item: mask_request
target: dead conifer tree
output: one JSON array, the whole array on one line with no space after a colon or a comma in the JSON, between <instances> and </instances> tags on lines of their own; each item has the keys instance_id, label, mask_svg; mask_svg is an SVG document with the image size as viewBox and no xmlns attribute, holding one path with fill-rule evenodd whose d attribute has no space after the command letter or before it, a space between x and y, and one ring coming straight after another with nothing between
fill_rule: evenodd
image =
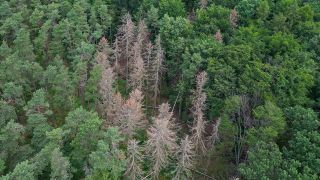
<instances>
[{"instance_id":1,"label":"dead conifer tree","mask_svg":"<svg viewBox=\"0 0 320 180\"><path fill-rule=\"evenodd\" d=\"M161 76L163 68L164 54L164 52L161 45L161 39L159 35L156 40L156 44L154 49L155 53L155 56L152 61L151 67L152 69L150 78L151 86L153 90L153 97L154 109L156 108L157 104L157 99L159 92L159 88L161 80Z\"/></svg>"},{"instance_id":2,"label":"dead conifer tree","mask_svg":"<svg viewBox=\"0 0 320 180\"><path fill-rule=\"evenodd\" d=\"M122 114L122 107L124 103L124 100L119 92L115 94L114 93L113 99L111 112L108 114L108 118L112 120L113 124L113 125L120 126L119 121L120 123L120 118Z\"/></svg>"},{"instance_id":3,"label":"dead conifer tree","mask_svg":"<svg viewBox=\"0 0 320 180\"><path fill-rule=\"evenodd\" d=\"M190 179L191 175L192 177L191 168L193 167L194 163L194 155L195 157L194 145L191 140L190 140L188 135L183 139L182 139L176 155L178 159L178 161L176 169L176 174L174 179L180 180L181 179Z\"/></svg>"},{"instance_id":4,"label":"dead conifer tree","mask_svg":"<svg viewBox=\"0 0 320 180\"><path fill-rule=\"evenodd\" d=\"M99 52L101 52L108 56L112 53L112 49L111 49L107 38L103 37L100 39L100 40L97 48Z\"/></svg>"},{"instance_id":5,"label":"dead conifer tree","mask_svg":"<svg viewBox=\"0 0 320 180\"><path fill-rule=\"evenodd\" d=\"M200 7L201 8L206 8L208 4L208 1L206 0L201 0L199 1Z\"/></svg>"},{"instance_id":6,"label":"dead conifer tree","mask_svg":"<svg viewBox=\"0 0 320 180\"><path fill-rule=\"evenodd\" d=\"M204 137L205 129L206 122L204 118L204 112L203 112L205 108L206 94L202 91L204 91L203 88L207 80L207 76L206 72L202 72L196 76L196 89L193 93L193 98L192 102L193 106L191 110L192 114L193 114L194 122L193 129L192 127L193 134L192 138L194 142L196 150L199 152L204 153L206 152L205 139Z\"/></svg>"},{"instance_id":7,"label":"dead conifer tree","mask_svg":"<svg viewBox=\"0 0 320 180\"><path fill-rule=\"evenodd\" d=\"M221 33L220 28L215 34L214 36L215 40L219 42L219 43L223 43L223 37Z\"/></svg>"},{"instance_id":8,"label":"dead conifer tree","mask_svg":"<svg viewBox=\"0 0 320 180\"><path fill-rule=\"evenodd\" d=\"M126 171L125 175L132 180L141 179L142 179L144 173L142 169L141 170L141 165L143 161L143 158L142 149L139 145L137 141L133 139L128 141L127 152L128 159L127 164Z\"/></svg>"},{"instance_id":9,"label":"dead conifer tree","mask_svg":"<svg viewBox=\"0 0 320 180\"><path fill-rule=\"evenodd\" d=\"M230 23L232 28L234 29L238 26L237 21L238 23L238 13L234 8L232 11L231 9L230 16Z\"/></svg>"},{"instance_id":10,"label":"dead conifer tree","mask_svg":"<svg viewBox=\"0 0 320 180\"><path fill-rule=\"evenodd\" d=\"M146 121L144 117L142 103L143 105L143 96L141 91L137 89L130 93L129 99L122 105L121 111L119 115L119 123L121 132L126 135L130 138L134 136L136 131L136 130L145 128L146 126Z\"/></svg>"},{"instance_id":11,"label":"dead conifer tree","mask_svg":"<svg viewBox=\"0 0 320 180\"><path fill-rule=\"evenodd\" d=\"M131 88L142 90L142 88L145 78L146 74L145 69L145 65L141 55L141 51L139 43L135 42L135 45L133 49L133 62L131 66L131 70L130 75L129 84Z\"/></svg>"},{"instance_id":12,"label":"dead conifer tree","mask_svg":"<svg viewBox=\"0 0 320 180\"><path fill-rule=\"evenodd\" d=\"M126 84L126 89L128 88L129 70L129 61L131 54L135 37L135 25L132 20L130 14L126 14L122 19L122 24L118 30L117 35L118 42L116 44L118 47L121 53L121 60L125 61L125 75L127 83Z\"/></svg>"},{"instance_id":13,"label":"dead conifer tree","mask_svg":"<svg viewBox=\"0 0 320 180\"><path fill-rule=\"evenodd\" d=\"M112 114L113 108L112 106L114 102L114 91L113 86L115 79L115 75L112 67L110 67L102 71L102 74L101 79L99 85L99 92L101 97L102 109L103 114L102 112L103 117L105 117L109 115L110 114Z\"/></svg>"},{"instance_id":14,"label":"dead conifer tree","mask_svg":"<svg viewBox=\"0 0 320 180\"><path fill-rule=\"evenodd\" d=\"M175 126L173 122L172 116L172 112L170 112L170 107L168 103L164 103L159 106L159 114L154 120L154 124L148 129L147 133L148 137L147 144L147 152L152 157L150 157L153 162L152 173L154 177L158 176L162 168L166 166L169 160L169 156L173 155L177 147L176 141L176 137Z\"/></svg>"},{"instance_id":15,"label":"dead conifer tree","mask_svg":"<svg viewBox=\"0 0 320 180\"><path fill-rule=\"evenodd\" d=\"M144 47L149 41L148 37L149 35L148 29L144 21L145 20L141 20L138 25L137 32L137 37L136 41L141 47L141 49L144 49Z\"/></svg>"},{"instance_id":16,"label":"dead conifer tree","mask_svg":"<svg viewBox=\"0 0 320 180\"><path fill-rule=\"evenodd\" d=\"M220 119L219 117L213 125L212 129L212 133L210 137L209 138L209 144L210 148L214 148L214 144L219 140L218 130L220 125Z\"/></svg>"},{"instance_id":17,"label":"dead conifer tree","mask_svg":"<svg viewBox=\"0 0 320 180\"><path fill-rule=\"evenodd\" d=\"M120 68L120 63L121 55L122 51L120 47L119 39L120 38L116 37L114 42L113 45L113 57L114 65L114 69L116 73L116 74L120 73L121 69Z\"/></svg>"},{"instance_id":18,"label":"dead conifer tree","mask_svg":"<svg viewBox=\"0 0 320 180\"><path fill-rule=\"evenodd\" d=\"M142 56L144 56L144 60L146 75L146 82L145 87L146 93L149 89L149 87L148 87L150 83L149 82L152 76L151 77L152 73L151 63L153 50L153 46L151 42L150 42L146 45L145 54Z\"/></svg>"}]
</instances>

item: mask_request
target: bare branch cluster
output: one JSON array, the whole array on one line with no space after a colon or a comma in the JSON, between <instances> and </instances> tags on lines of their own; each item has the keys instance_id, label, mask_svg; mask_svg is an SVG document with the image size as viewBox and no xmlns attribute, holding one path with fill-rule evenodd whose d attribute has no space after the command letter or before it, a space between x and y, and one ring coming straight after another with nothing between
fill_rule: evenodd
<instances>
[{"instance_id":1,"label":"bare branch cluster","mask_svg":"<svg viewBox=\"0 0 320 180\"><path fill-rule=\"evenodd\" d=\"M134 136L136 131L140 129L144 129L146 127L147 123L147 122L144 117L142 103L143 105L143 96L141 91L137 89L130 93L130 95L129 99L125 102L121 108L121 110L119 116L119 123L121 132L126 135L130 138Z\"/></svg>"},{"instance_id":2,"label":"bare branch cluster","mask_svg":"<svg viewBox=\"0 0 320 180\"><path fill-rule=\"evenodd\" d=\"M234 29L238 26L237 22L238 24L238 12L234 9L232 9L230 13L230 23L232 28Z\"/></svg>"},{"instance_id":3,"label":"bare branch cluster","mask_svg":"<svg viewBox=\"0 0 320 180\"><path fill-rule=\"evenodd\" d=\"M170 111L170 107L168 103L164 103L159 106L159 114L154 120L154 124L149 128L147 132L148 136L147 147L147 151L151 156L153 163L153 171L154 176L157 176L163 167L167 165L170 156L174 154L174 152L177 148L176 139L177 138L175 130L175 126L173 122L172 115Z\"/></svg>"},{"instance_id":4,"label":"bare branch cluster","mask_svg":"<svg viewBox=\"0 0 320 180\"><path fill-rule=\"evenodd\" d=\"M126 176L133 180L140 179L142 179L144 173L141 167L143 160L142 148L139 146L138 141L137 141L134 139L128 141L127 152L128 159L127 161Z\"/></svg>"},{"instance_id":5,"label":"bare branch cluster","mask_svg":"<svg viewBox=\"0 0 320 180\"><path fill-rule=\"evenodd\" d=\"M194 92L194 97L192 103L193 104L192 111L193 116L194 120L194 124L192 129L193 133L193 137L192 138L195 144L196 150L202 152L203 154L206 150L205 141L205 137L204 137L206 122L204 118L204 112L203 112L205 108L206 95L203 91L203 88L207 80L207 76L206 72L201 72L201 73L197 75L196 89Z\"/></svg>"},{"instance_id":6,"label":"bare branch cluster","mask_svg":"<svg viewBox=\"0 0 320 180\"><path fill-rule=\"evenodd\" d=\"M192 174L190 170L194 165L194 158L195 156L194 145L190 139L188 135L185 135L187 136L183 139L181 141L179 149L178 149L176 154L178 161L176 169L176 172L175 179L186 179L190 178Z\"/></svg>"},{"instance_id":7,"label":"bare branch cluster","mask_svg":"<svg viewBox=\"0 0 320 180\"><path fill-rule=\"evenodd\" d=\"M215 34L214 36L216 41L220 42L218 43L223 43L223 37L221 33L220 28Z\"/></svg>"}]
</instances>

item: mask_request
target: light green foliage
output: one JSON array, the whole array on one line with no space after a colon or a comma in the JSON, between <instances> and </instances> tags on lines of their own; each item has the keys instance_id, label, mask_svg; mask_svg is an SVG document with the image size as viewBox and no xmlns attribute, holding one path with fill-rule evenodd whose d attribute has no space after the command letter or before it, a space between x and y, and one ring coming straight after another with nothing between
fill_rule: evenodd
<instances>
[{"instance_id":1,"label":"light green foliage","mask_svg":"<svg viewBox=\"0 0 320 180\"><path fill-rule=\"evenodd\" d=\"M315 131L319 128L320 124L320 123L317 117L317 113L316 113L311 109L307 109L300 106L294 106L296 107L291 107L286 109L286 116L288 120L290 126L290 130L293 134L300 131L307 131L305 132Z\"/></svg>"},{"instance_id":2,"label":"light green foliage","mask_svg":"<svg viewBox=\"0 0 320 180\"><path fill-rule=\"evenodd\" d=\"M261 0L241 0L237 6L236 7L236 8L240 15L244 18L251 18L256 14L256 10L259 5L261 2Z\"/></svg>"},{"instance_id":3,"label":"light green foliage","mask_svg":"<svg viewBox=\"0 0 320 180\"><path fill-rule=\"evenodd\" d=\"M253 148L249 150L248 155L248 163L246 164L241 164L239 168L240 173L245 176L247 180L261 179L265 180L272 179L278 179L281 169L282 158L282 154L276 144L269 144L262 142L258 142Z\"/></svg>"},{"instance_id":4,"label":"light green foliage","mask_svg":"<svg viewBox=\"0 0 320 180\"><path fill-rule=\"evenodd\" d=\"M320 151L320 146L319 148L320 140L320 133L316 131L306 132L308 131L300 131L295 134L293 138L289 143L288 152L287 150L286 155L289 159L293 159L301 163L302 167L309 170L312 174L320 175L319 164L320 166L320 157L318 152Z\"/></svg>"},{"instance_id":5,"label":"light green foliage","mask_svg":"<svg viewBox=\"0 0 320 180\"><path fill-rule=\"evenodd\" d=\"M102 67L99 65L95 65L91 71L90 74L88 81L87 81L85 93L87 107L90 109L94 109L98 104L99 102L99 98L98 85L101 79L101 77Z\"/></svg>"},{"instance_id":6,"label":"light green foliage","mask_svg":"<svg viewBox=\"0 0 320 180\"><path fill-rule=\"evenodd\" d=\"M51 130L53 128L48 124L47 120L47 116L51 115L52 111L49 108L49 104L50 103L46 102L45 95L45 91L42 89L40 89L33 93L33 97L32 98L27 104L25 107L27 118L28 116L27 122L27 126L32 133L32 144L39 150L43 147L44 147L47 141L46 138L46 132Z\"/></svg>"},{"instance_id":7,"label":"light green foliage","mask_svg":"<svg viewBox=\"0 0 320 180\"><path fill-rule=\"evenodd\" d=\"M230 10L224 7L212 4L211 6L210 6L206 9L202 9L198 10L196 17L196 32L200 34L202 33L215 35L214 34L219 30L221 30L222 34L227 33L232 30L231 29L231 25L229 21Z\"/></svg>"},{"instance_id":8,"label":"light green foliage","mask_svg":"<svg viewBox=\"0 0 320 180\"><path fill-rule=\"evenodd\" d=\"M24 162L19 163L11 174L10 174L8 179L11 180L23 179L24 180L34 180L36 177L34 173L34 166L27 161L22 161Z\"/></svg>"},{"instance_id":9,"label":"light green foliage","mask_svg":"<svg viewBox=\"0 0 320 180\"><path fill-rule=\"evenodd\" d=\"M74 88L68 71L68 68L64 65L62 60L58 57L56 57L52 64L48 66L45 72L44 73L43 82L44 86L48 89L49 96L48 100L52 109L56 114L56 115L65 116L72 106L73 101L72 96L74 92Z\"/></svg>"},{"instance_id":10,"label":"light green foliage","mask_svg":"<svg viewBox=\"0 0 320 180\"><path fill-rule=\"evenodd\" d=\"M159 7L159 12L161 16L167 14L172 17L176 17L181 16L182 18L186 14L183 2L180 0L160 0Z\"/></svg>"},{"instance_id":11,"label":"light green foliage","mask_svg":"<svg viewBox=\"0 0 320 180\"><path fill-rule=\"evenodd\" d=\"M123 139L120 135L117 128L111 127L109 127L106 133L106 140L101 140L98 142L98 146L96 151L90 154L90 158L89 160L90 164L92 167L92 172L88 179L96 179L94 178L103 179L113 179L115 180L120 178L125 170L126 164L125 155L123 151L119 149L119 142L123 140Z\"/></svg>"},{"instance_id":12,"label":"light green foliage","mask_svg":"<svg viewBox=\"0 0 320 180\"><path fill-rule=\"evenodd\" d=\"M168 72L169 77L171 78L175 77L179 74L178 68L182 61L181 57L181 53L183 53L184 49L188 42L188 39L191 34L192 30L192 26L190 23L190 21L184 18L180 17L174 18L175 17L170 17L166 14L161 21L161 26L160 30L161 40L164 45L165 53L166 51L166 56L167 58L165 63L166 63L168 67L172 67Z\"/></svg>"},{"instance_id":13,"label":"light green foliage","mask_svg":"<svg viewBox=\"0 0 320 180\"><path fill-rule=\"evenodd\" d=\"M67 158L63 156L62 152L57 148L53 150L51 158L51 170L50 179L53 180L68 180L72 178L70 164Z\"/></svg>"},{"instance_id":14,"label":"light green foliage","mask_svg":"<svg viewBox=\"0 0 320 180\"><path fill-rule=\"evenodd\" d=\"M80 107L75 110L70 112L66 118L65 124L63 128L66 132L67 138L67 142L70 143L70 148L72 149L71 154L71 162L74 166L79 167L83 167L84 163L90 153L95 149L99 139L103 138L103 134L101 130L102 120L98 117L97 113L89 112Z\"/></svg>"},{"instance_id":15,"label":"light green foliage","mask_svg":"<svg viewBox=\"0 0 320 180\"><path fill-rule=\"evenodd\" d=\"M281 109L271 102L267 101L263 106L256 107L253 111L254 117L256 118L255 127L249 130L248 133L248 139L249 143L254 144L258 141L262 141L271 142L280 135L284 132L286 123L285 121L284 114Z\"/></svg>"},{"instance_id":16,"label":"light green foliage","mask_svg":"<svg viewBox=\"0 0 320 180\"><path fill-rule=\"evenodd\" d=\"M5 101L9 104L15 106L22 106L24 105L23 94L23 90L22 86L18 85L16 85L12 82L10 82L5 84L4 84L2 97L4 101Z\"/></svg>"}]
</instances>

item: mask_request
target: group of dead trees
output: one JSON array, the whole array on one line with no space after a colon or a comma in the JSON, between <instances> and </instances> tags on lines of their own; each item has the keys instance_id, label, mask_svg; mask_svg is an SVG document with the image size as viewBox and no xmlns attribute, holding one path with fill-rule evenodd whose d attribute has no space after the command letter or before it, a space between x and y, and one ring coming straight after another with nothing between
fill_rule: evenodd
<instances>
[{"instance_id":1,"label":"group of dead trees","mask_svg":"<svg viewBox=\"0 0 320 180\"><path fill-rule=\"evenodd\" d=\"M185 135L178 144L178 139L177 134L178 128L177 123L173 117L173 111L168 103L164 103L159 106L157 115L149 119L145 114L146 96L151 98L153 109L156 109L162 70L163 70L164 52L161 46L161 40L160 36L157 37L154 44L150 41L148 30L144 22L140 21L137 27L131 19L131 16L128 14L124 16L115 39L111 46L106 38L101 38L98 48L96 59L97 64L101 66L101 79L99 85L100 102L98 111L105 120L106 127L110 125L119 127L120 132L127 137L127 166L126 175L132 179L142 179L145 175L142 165L145 157L152 161L152 167L148 176L152 176L157 177L162 169L165 167L174 159L176 163L176 179L184 179L192 174L191 171L196 159L195 158L196 154L200 154L204 155L208 147L208 140L205 136L205 129L207 124L205 120L204 115L206 96L203 89L207 79L205 72L200 73L197 77L197 85L193 95L193 106L191 110L194 118L194 123L192 128L191 135ZM124 98L114 87L117 79L123 79L126 83L126 92L130 92L128 97ZM147 140L144 146L136 140L137 134L140 130L147 131ZM217 133L218 127L216 126L213 133L213 137L217 139Z\"/></svg>"}]
</instances>

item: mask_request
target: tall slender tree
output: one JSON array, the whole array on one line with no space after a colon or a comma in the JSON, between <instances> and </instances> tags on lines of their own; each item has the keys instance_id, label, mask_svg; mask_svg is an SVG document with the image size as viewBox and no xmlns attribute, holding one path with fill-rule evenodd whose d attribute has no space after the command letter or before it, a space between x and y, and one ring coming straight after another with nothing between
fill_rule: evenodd
<instances>
[{"instance_id":1,"label":"tall slender tree","mask_svg":"<svg viewBox=\"0 0 320 180\"><path fill-rule=\"evenodd\" d=\"M137 140L133 139L128 142L127 153L128 154L127 161L127 166L126 173L125 173L130 179L134 180L138 179L142 179L144 173L141 167L142 162L144 157L142 153L142 149L139 145Z\"/></svg>"},{"instance_id":2,"label":"tall slender tree","mask_svg":"<svg viewBox=\"0 0 320 180\"><path fill-rule=\"evenodd\" d=\"M120 120L119 118L120 129L122 133L126 135L130 138L134 136L136 131L145 127L146 127L146 121L143 113L143 109L142 105L143 97L142 92L137 89L130 93L129 99L124 103L121 109Z\"/></svg>"},{"instance_id":3,"label":"tall slender tree","mask_svg":"<svg viewBox=\"0 0 320 180\"><path fill-rule=\"evenodd\" d=\"M193 115L194 120L193 129L192 127L193 134L192 138L194 142L197 151L203 153L206 151L205 138L204 136L206 123L204 116L205 102L207 97L205 93L204 92L204 86L207 80L207 74L206 72L202 72L197 75L196 82L196 89L193 93L193 98L192 102L193 106L191 110Z\"/></svg>"},{"instance_id":4,"label":"tall slender tree","mask_svg":"<svg viewBox=\"0 0 320 180\"><path fill-rule=\"evenodd\" d=\"M153 93L154 109L157 105L157 100L159 93L159 88L161 80L161 76L163 69L164 55L164 51L162 48L161 43L161 39L159 35L156 40L156 44L154 49L155 53L155 57L153 58L151 68L152 66L152 74L150 78L151 78L151 86L153 90Z\"/></svg>"},{"instance_id":5,"label":"tall slender tree","mask_svg":"<svg viewBox=\"0 0 320 180\"><path fill-rule=\"evenodd\" d=\"M192 177L191 169L194 165L194 155L195 157L194 145L188 135L187 134L185 138L181 140L180 147L179 147L177 152L176 155L178 159L178 163L177 163L175 179L179 179L177 180L184 179L190 179L191 175Z\"/></svg>"},{"instance_id":6,"label":"tall slender tree","mask_svg":"<svg viewBox=\"0 0 320 180\"><path fill-rule=\"evenodd\" d=\"M154 124L149 128L147 132L148 136L147 145L147 152L152 157L150 157L153 162L152 172L153 176L157 177L162 169L167 165L169 161L169 157L173 155L177 147L176 141L177 135L176 137L175 126L172 116L172 112L170 112L170 107L168 103L164 103L159 106L159 114L154 120Z\"/></svg>"},{"instance_id":7,"label":"tall slender tree","mask_svg":"<svg viewBox=\"0 0 320 180\"><path fill-rule=\"evenodd\" d=\"M130 87L135 88L141 90L145 79L145 73L146 75L145 69L145 65L141 55L141 47L138 42L135 42L135 44L133 48L134 53L133 54L133 62L131 66L130 78L129 81Z\"/></svg>"},{"instance_id":8,"label":"tall slender tree","mask_svg":"<svg viewBox=\"0 0 320 180\"><path fill-rule=\"evenodd\" d=\"M117 38L119 38L119 40L120 48L122 49L122 53L121 55L123 59L125 62L125 69L126 85L126 89L128 89L129 72L129 68L130 62L129 64L130 57L134 42L135 32L135 25L132 20L130 14L126 14L122 19L122 24L119 28L117 34Z\"/></svg>"}]
</instances>

